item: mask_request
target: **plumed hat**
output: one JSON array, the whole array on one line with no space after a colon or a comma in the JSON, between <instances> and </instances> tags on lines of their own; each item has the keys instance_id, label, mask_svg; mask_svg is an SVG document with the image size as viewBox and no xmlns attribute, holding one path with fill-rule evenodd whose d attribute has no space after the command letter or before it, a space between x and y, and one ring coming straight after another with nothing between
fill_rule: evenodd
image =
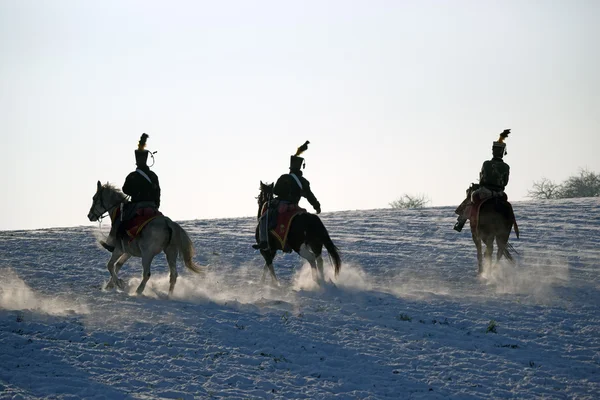
<instances>
[{"instance_id":1,"label":"plumed hat","mask_svg":"<svg viewBox=\"0 0 600 400\"><path fill-rule=\"evenodd\" d=\"M145 133L143 133L140 138L138 145L138 147L135 151L136 164L139 166L146 166L148 157L149 151L145 149L146 145L146 142L149 137L150 136Z\"/></svg>"},{"instance_id":2,"label":"plumed hat","mask_svg":"<svg viewBox=\"0 0 600 400\"><path fill-rule=\"evenodd\" d=\"M494 141L492 147L493 155L496 157L502 158L503 156L507 154L506 148L506 144L504 141L508 136L511 132L510 133L510 129L505 129L500 135L498 141Z\"/></svg>"},{"instance_id":3,"label":"plumed hat","mask_svg":"<svg viewBox=\"0 0 600 400\"><path fill-rule=\"evenodd\" d=\"M304 162L304 158L298 156L301 154L305 151L307 150L308 144L311 142L307 141L304 144L298 148L295 154L290 157L290 170L300 170L302 167Z\"/></svg>"}]
</instances>

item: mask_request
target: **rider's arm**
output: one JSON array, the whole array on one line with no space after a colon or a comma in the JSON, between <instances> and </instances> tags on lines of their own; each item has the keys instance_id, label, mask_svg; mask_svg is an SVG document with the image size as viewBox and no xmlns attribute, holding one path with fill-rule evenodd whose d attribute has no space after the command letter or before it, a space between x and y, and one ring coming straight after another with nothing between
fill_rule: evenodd
<instances>
[{"instance_id":1,"label":"rider's arm","mask_svg":"<svg viewBox=\"0 0 600 400\"><path fill-rule=\"evenodd\" d=\"M321 212L320 204L313 193L312 192L310 188L310 183L305 179L303 179L303 194L304 196L313 207L317 213L317 214Z\"/></svg>"}]
</instances>

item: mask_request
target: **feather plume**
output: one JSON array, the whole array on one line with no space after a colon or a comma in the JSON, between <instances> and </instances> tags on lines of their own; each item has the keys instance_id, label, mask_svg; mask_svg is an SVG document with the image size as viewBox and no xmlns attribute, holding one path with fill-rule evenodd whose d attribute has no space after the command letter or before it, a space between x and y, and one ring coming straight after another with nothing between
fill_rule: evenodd
<instances>
[{"instance_id":1,"label":"feather plume","mask_svg":"<svg viewBox=\"0 0 600 400\"><path fill-rule=\"evenodd\" d=\"M508 136L511 132L510 133L510 129L506 129L501 133L500 134L498 142L500 143L504 143L504 141Z\"/></svg>"},{"instance_id":2,"label":"feather plume","mask_svg":"<svg viewBox=\"0 0 600 400\"><path fill-rule=\"evenodd\" d=\"M138 144L138 151L141 151L145 150L146 145L146 141L149 137L150 136L145 133L144 132L141 136L141 137Z\"/></svg>"},{"instance_id":3,"label":"feather plume","mask_svg":"<svg viewBox=\"0 0 600 400\"><path fill-rule=\"evenodd\" d=\"M298 148L296 153L295 156L299 156L301 154L305 151L307 150L308 144L311 143L307 140L303 145Z\"/></svg>"}]
</instances>

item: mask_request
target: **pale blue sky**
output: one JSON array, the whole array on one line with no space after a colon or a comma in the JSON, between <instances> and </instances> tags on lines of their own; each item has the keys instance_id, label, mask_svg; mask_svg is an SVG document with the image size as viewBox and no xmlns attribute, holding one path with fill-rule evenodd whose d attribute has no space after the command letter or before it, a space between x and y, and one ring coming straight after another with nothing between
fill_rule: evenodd
<instances>
[{"instance_id":1,"label":"pale blue sky","mask_svg":"<svg viewBox=\"0 0 600 400\"><path fill-rule=\"evenodd\" d=\"M560 182L583 167L600 172L600 1L70 1L69 1L0 0L0 169L3 179L0 200L0 230L89 225L87 215L98 179L120 185L135 166L133 151L142 132L149 133L148 148L158 151L155 167L163 190L161 211L175 220L255 215L258 181L272 181L287 170L290 155L306 140L312 141L306 154L306 174L324 212L353 209L385 208L404 193L428 195L434 205L458 205L469 183L477 180L481 163L491 156L491 145L503 129L512 128L506 159L512 171L507 192L512 200L524 200L533 181L546 177Z\"/></svg>"}]
</instances>

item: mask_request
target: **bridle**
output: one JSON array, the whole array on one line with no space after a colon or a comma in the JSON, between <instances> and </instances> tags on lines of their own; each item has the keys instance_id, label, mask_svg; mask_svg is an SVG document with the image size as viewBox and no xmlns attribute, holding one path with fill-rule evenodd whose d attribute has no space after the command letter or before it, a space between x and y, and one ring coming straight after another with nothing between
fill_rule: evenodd
<instances>
[{"instance_id":1,"label":"bridle","mask_svg":"<svg viewBox=\"0 0 600 400\"><path fill-rule=\"evenodd\" d=\"M93 199L93 203L92 212L93 216L97 218L100 223L108 214L109 210L123 202L126 198L120 200L116 203L108 207L104 204L104 198L102 194L106 187L102 186L100 191L96 193ZM100 210L98 207L96 199L99 197L100 195ZM98 209L100 211L101 212L97 213Z\"/></svg>"}]
</instances>

